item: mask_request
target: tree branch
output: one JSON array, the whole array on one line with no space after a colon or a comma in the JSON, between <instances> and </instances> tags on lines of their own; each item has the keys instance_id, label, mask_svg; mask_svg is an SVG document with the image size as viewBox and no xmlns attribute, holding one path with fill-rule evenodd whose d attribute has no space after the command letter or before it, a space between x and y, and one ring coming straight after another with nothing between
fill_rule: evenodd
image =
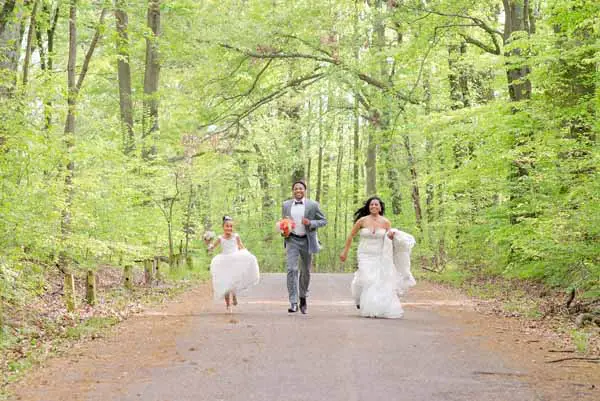
<instances>
[{"instance_id":1,"label":"tree branch","mask_svg":"<svg viewBox=\"0 0 600 401\"><path fill-rule=\"evenodd\" d=\"M101 12L100 18L96 30L84 59L77 83L75 89L77 95L81 88L83 81L88 70L90 61L96 46L100 38L105 16L107 9L103 8Z\"/></svg>"},{"instance_id":2,"label":"tree branch","mask_svg":"<svg viewBox=\"0 0 600 401\"><path fill-rule=\"evenodd\" d=\"M244 93L235 96L229 97L223 97L224 101L232 100L241 97L247 96L251 93L252 93L261 77L268 68L272 62L273 60L274 59L269 59L265 65L257 75L254 80L251 87Z\"/></svg>"},{"instance_id":3,"label":"tree branch","mask_svg":"<svg viewBox=\"0 0 600 401\"><path fill-rule=\"evenodd\" d=\"M295 52L287 53L283 51L262 52L258 52L247 50L241 49L231 45L223 43L220 43L219 46L230 50L234 50L243 54L247 55L251 57L262 59L295 59L299 58L304 59L311 59L317 61L325 62L331 64L338 64L339 61L331 57L322 57L310 54Z\"/></svg>"},{"instance_id":4,"label":"tree branch","mask_svg":"<svg viewBox=\"0 0 600 401\"><path fill-rule=\"evenodd\" d=\"M501 55L501 49L498 42L494 39L494 46L493 48L490 46L476 39L464 34L459 34L466 42L474 45L491 54L500 55Z\"/></svg>"},{"instance_id":5,"label":"tree branch","mask_svg":"<svg viewBox=\"0 0 600 401\"><path fill-rule=\"evenodd\" d=\"M278 34L282 37L296 40L302 43L310 48L327 56L333 59L333 57L331 53L305 40L294 35L288 34Z\"/></svg>"},{"instance_id":6,"label":"tree branch","mask_svg":"<svg viewBox=\"0 0 600 401\"><path fill-rule=\"evenodd\" d=\"M281 51L277 51L261 53L243 49L228 44L220 43L219 46L227 49L236 51L251 57L270 59L308 59L323 62L334 65L339 66L344 70L356 76L361 80L382 90L389 91L397 98L406 102L415 104L419 104L419 101L398 91L394 92L392 86L380 81L360 71L354 71L339 60L332 57L322 57L310 54L296 52L288 53Z\"/></svg>"}]
</instances>

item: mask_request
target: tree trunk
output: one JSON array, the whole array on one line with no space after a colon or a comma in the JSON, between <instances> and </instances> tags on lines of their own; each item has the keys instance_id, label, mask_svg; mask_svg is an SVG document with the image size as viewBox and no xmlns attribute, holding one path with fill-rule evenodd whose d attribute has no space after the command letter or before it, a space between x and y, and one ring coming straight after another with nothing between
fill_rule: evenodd
<instances>
[{"instance_id":1,"label":"tree trunk","mask_svg":"<svg viewBox=\"0 0 600 401\"><path fill-rule=\"evenodd\" d=\"M32 49L34 37L34 34L36 30L36 17L38 6L39 0L34 0L34 2L31 13L30 22L27 38L25 52L25 56L23 66L22 84L24 89L26 88L28 80L29 67Z\"/></svg>"},{"instance_id":2,"label":"tree trunk","mask_svg":"<svg viewBox=\"0 0 600 401\"><path fill-rule=\"evenodd\" d=\"M96 275L94 271L88 269L87 276L87 285L86 298L87 304L93 306L97 304L97 284Z\"/></svg>"},{"instance_id":3,"label":"tree trunk","mask_svg":"<svg viewBox=\"0 0 600 401\"><path fill-rule=\"evenodd\" d=\"M338 146L336 170L335 179L335 187L336 199L334 223L334 227L333 231L334 235L334 242L335 249L337 249L338 241L338 234L341 233L340 223L339 221L341 212L343 195L342 197L342 172L344 149L344 127L339 127L338 132Z\"/></svg>"},{"instance_id":4,"label":"tree trunk","mask_svg":"<svg viewBox=\"0 0 600 401\"><path fill-rule=\"evenodd\" d=\"M53 71L54 43L54 37L58 20L60 3L59 1L55 10L51 10L46 2L42 1L42 15L46 24L47 22L46 37L46 44L44 41L42 30L43 23L40 22L40 18L37 18L38 24L36 28L36 33L38 46L37 46L40 57L40 66L42 70L47 73ZM45 129L48 130L52 123L52 101L47 99L44 102ZM46 74L46 80L49 75L50 74Z\"/></svg>"},{"instance_id":5,"label":"tree trunk","mask_svg":"<svg viewBox=\"0 0 600 401\"><path fill-rule=\"evenodd\" d=\"M154 279L154 272L153 259L145 259L144 262L144 281L147 286L152 286Z\"/></svg>"},{"instance_id":6,"label":"tree trunk","mask_svg":"<svg viewBox=\"0 0 600 401\"><path fill-rule=\"evenodd\" d=\"M127 0L116 0L114 15L116 20L117 36L116 44L117 52L117 63L119 88L120 110L121 124L123 135L123 144L124 154L131 154L135 148L135 140L133 126L133 105L130 64L129 48L128 27Z\"/></svg>"},{"instance_id":7,"label":"tree trunk","mask_svg":"<svg viewBox=\"0 0 600 401\"><path fill-rule=\"evenodd\" d=\"M124 268L124 287L129 290L133 289L133 269L132 265L126 265Z\"/></svg>"},{"instance_id":8,"label":"tree trunk","mask_svg":"<svg viewBox=\"0 0 600 401\"><path fill-rule=\"evenodd\" d=\"M20 49L21 27L20 17L14 16L21 13L20 7L15 6L15 0L5 2L0 13L0 99L13 97L16 86L19 56ZM12 21L17 20L17 22Z\"/></svg>"},{"instance_id":9,"label":"tree trunk","mask_svg":"<svg viewBox=\"0 0 600 401\"><path fill-rule=\"evenodd\" d=\"M404 135L404 142L405 148L407 155L410 173L411 175L411 184L412 188L411 192L416 223L420 231L422 231L422 214L420 196L418 184L418 179L416 163L413 154L412 149L408 135Z\"/></svg>"},{"instance_id":10,"label":"tree trunk","mask_svg":"<svg viewBox=\"0 0 600 401\"><path fill-rule=\"evenodd\" d=\"M352 167L353 197L353 206L358 206L359 202L359 187L360 189L359 180L360 158L360 124L359 103L357 94L355 94L354 115L353 138L353 163Z\"/></svg>"},{"instance_id":11,"label":"tree trunk","mask_svg":"<svg viewBox=\"0 0 600 401\"><path fill-rule=\"evenodd\" d=\"M319 149L317 167L317 187L315 200L318 202L321 202L322 195L323 177L323 154L324 150L323 127L323 105L322 96L319 96L319 134L318 138L319 144L318 143Z\"/></svg>"},{"instance_id":12,"label":"tree trunk","mask_svg":"<svg viewBox=\"0 0 600 401\"><path fill-rule=\"evenodd\" d=\"M152 269L154 273L154 276L156 280L161 281L163 278L162 272L160 269L160 259L157 255L153 258L152 265Z\"/></svg>"},{"instance_id":13,"label":"tree trunk","mask_svg":"<svg viewBox=\"0 0 600 401\"><path fill-rule=\"evenodd\" d=\"M463 56L466 52L466 44L463 42L460 46L453 44L448 46L448 61L449 71L448 78L450 86L450 98L452 102L451 107L454 110L470 106L469 97L468 80L463 67L459 64L462 60Z\"/></svg>"},{"instance_id":14,"label":"tree trunk","mask_svg":"<svg viewBox=\"0 0 600 401\"><path fill-rule=\"evenodd\" d=\"M259 181L259 185L262 192L262 222L268 222L272 221L274 217L272 214L272 205L275 203L273 198L271 197L270 192L269 169L267 165L267 161L260 147L255 143L253 146L258 156L257 167L257 173Z\"/></svg>"},{"instance_id":15,"label":"tree trunk","mask_svg":"<svg viewBox=\"0 0 600 401\"><path fill-rule=\"evenodd\" d=\"M193 216L196 205L196 194L193 183L190 180L189 186L187 208L186 207L185 220L183 230L185 234L185 245L183 249L182 256L187 259L189 247L189 243L192 237L195 233L195 225Z\"/></svg>"},{"instance_id":16,"label":"tree trunk","mask_svg":"<svg viewBox=\"0 0 600 401\"><path fill-rule=\"evenodd\" d=\"M67 152L64 185L65 200L61 214L61 241L63 249L59 252L59 268L65 275L70 273L70 263L65 249L71 233L71 210L74 192L73 183L74 168L75 168L73 156L76 108L78 94L88 69L89 63L100 37L101 28L106 13L106 9L102 9L99 22L87 53L84 58L78 79L76 79L77 41L77 0L70 0L69 17L69 51L67 69L67 77L68 85L67 100L68 108L64 131L63 140Z\"/></svg>"},{"instance_id":17,"label":"tree trunk","mask_svg":"<svg viewBox=\"0 0 600 401\"><path fill-rule=\"evenodd\" d=\"M149 0L147 14L147 26L152 31L152 35L147 35L146 42L146 57L144 81L144 94L142 124L142 157L145 159L153 158L157 153L154 136L158 133L159 129L158 90L160 69L161 65L159 54L160 21L160 0Z\"/></svg>"},{"instance_id":18,"label":"tree trunk","mask_svg":"<svg viewBox=\"0 0 600 401\"><path fill-rule=\"evenodd\" d=\"M374 136L375 127L369 127L368 139L367 152L367 156L365 164L366 172L366 192L367 196L371 196L377 194L377 171L376 167L377 157L376 158L377 147L376 142Z\"/></svg>"},{"instance_id":19,"label":"tree trunk","mask_svg":"<svg viewBox=\"0 0 600 401\"><path fill-rule=\"evenodd\" d=\"M76 81L76 74L75 70L77 55L77 0L70 0L69 17L69 51L67 69L67 79L68 83L67 102L68 106L63 139L67 154L66 168L64 182L65 202L61 214L61 240L63 248L59 254L59 268L67 277L70 273L70 263L65 250L70 235L71 227L71 205L73 197L73 189L72 182L74 170L74 163L72 154L73 150L73 137L75 129ZM65 278L65 288L67 284L67 278Z\"/></svg>"},{"instance_id":20,"label":"tree trunk","mask_svg":"<svg viewBox=\"0 0 600 401\"><path fill-rule=\"evenodd\" d=\"M386 153L387 175L388 182L391 193L391 197L392 215L400 215L402 211L402 199L400 175L399 166L398 167L399 162L397 157L400 153L399 145L391 138L388 139L391 143Z\"/></svg>"},{"instance_id":21,"label":"tree trunk","mask_svg":"<svg viewBox=\"0 0 600 401\"><path fill-rule=\"evenodd\" d=\"M63 289L64 297L66 308L68 312L74 312L76 307L75 286L74 275L70 273L64 274L64 284Z\"/></svg>"},{"instance_id":22,"label":"tree trunk","mask_svg":"<svg viewBox=\"0 0 600 401\"><path fill-rule=\"evenodd\" d=\"M513 60L528 56L519 48L514 48L505 52L507 67L507 74L509 94L512 101L518 101L528 99L531 97L532 86L528 76L531 71L529 65ZM534 18L529 4L529 0L503 0L505 19L503 38L505 45L510 44L514 33L521 31L531 34L535 32Z\"/></svg>"}]
</instances>

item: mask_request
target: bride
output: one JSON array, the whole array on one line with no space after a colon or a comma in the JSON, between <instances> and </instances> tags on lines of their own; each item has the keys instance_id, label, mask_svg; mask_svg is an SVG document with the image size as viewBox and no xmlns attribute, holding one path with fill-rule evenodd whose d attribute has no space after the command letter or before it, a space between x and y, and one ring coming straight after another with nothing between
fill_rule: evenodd
<instances>
[{"instance_id":1,"label":"bride","mask_svg":"<svg viewBox=\"0 0 600 401\"><path fill-rule=\"evenodd\" d=\"M415 243L414 239L411 235L392 228L389 220L383 216L385 207L384 202L379 198L375 196L368 199L362 208L357 210L354 215L355 223L340 256L342 263L346 260L354 235L359 234L360 238L357 257L359 269L355 272L351 287L356 306L360 309L362 316L370 317L401 318L404 313L398 297L416 283L410 271L410 252Z\"/></svg>"}]
</instances>

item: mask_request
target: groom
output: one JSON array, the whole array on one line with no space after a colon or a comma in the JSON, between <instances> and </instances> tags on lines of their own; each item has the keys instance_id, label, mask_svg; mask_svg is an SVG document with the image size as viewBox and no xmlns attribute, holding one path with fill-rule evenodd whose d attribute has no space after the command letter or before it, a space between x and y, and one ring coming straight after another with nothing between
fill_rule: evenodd
<instances>
[{"instance_id":1,"label":"groom","mask_svg":"<svg viewBox=\"0 0 600 401\"><path fill-rule=\"evenodd\" d=\"M326 225L327 221L317 202L305 198L306 184L301 179L292 184L293 199L284 201L282 207L282 217L287 217L295 220L295 227L285 241L287 260L287 286L290 304L289 313L297 312L299 299L301 312L305 315L307 308L306 298L308 294L310 278L310 271L313 254L319 252L320 246L317 236L317 229ZM300 271L297 265L300 258Z\"/></svg>"}]
</instances>

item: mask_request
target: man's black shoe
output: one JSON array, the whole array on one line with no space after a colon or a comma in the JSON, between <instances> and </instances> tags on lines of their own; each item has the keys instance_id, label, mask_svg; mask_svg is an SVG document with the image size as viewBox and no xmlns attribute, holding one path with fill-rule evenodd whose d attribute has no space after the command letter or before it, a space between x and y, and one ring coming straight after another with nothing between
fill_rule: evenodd
<instances>
[{"instance_id":1,"label":"man's black shoe","mask_svg":"<svg viewBox=\"0 0 600 401\"><path fill-rule=\"evenodd\" d=\"M302 314L306 314L307 307L306 298L304 297L300 297L300 312L301 310Z\"/></svg>"},{"instance_id":2,"label":"man's black shoe","mask_svg":"<svg viewBox=\"0 0 600 401\"><path fill-rule=\"evenodd\" d=\"M360 305L358 303L356 306L357 309L360 309Z\"/></svg>"},{"instance_id":3,"label":"man's black shoe","mask_svg":"<svg viewBox=\"0 0 600 401\"><path fill-rule=\"evenodd\" d=\"M290 313L294 313L298 311L298 305L296 303L292 303L290 307L289 309L288 307L288 312Z\"/></svg>"}]
</instances>

